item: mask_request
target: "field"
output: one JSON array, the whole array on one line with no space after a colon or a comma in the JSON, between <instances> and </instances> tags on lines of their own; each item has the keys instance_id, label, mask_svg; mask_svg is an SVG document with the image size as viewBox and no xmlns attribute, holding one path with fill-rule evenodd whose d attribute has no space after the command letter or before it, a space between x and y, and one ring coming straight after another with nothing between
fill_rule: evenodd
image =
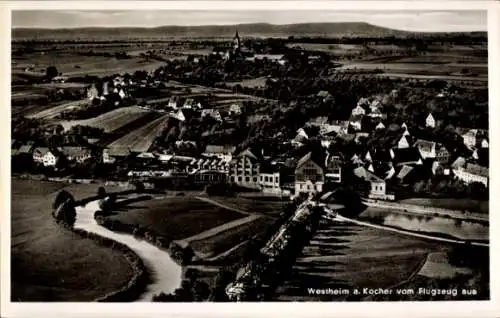
<instances>
[{"instance_id":1,"label":"field","mask_svg":"<svg viewBox=\"0 0 500 318\"><path fill-rule=\"evenodd\" d=\"M78 120L64 121L58 122L65 128L63 129L68 130L77 125L89 126L102 129L106 132L111 132L116 130L136 120L141 118L151 112L150 111L140 108L137 106L131 106L116 109L106 113L94 118L82 120Z\"/></svg>"},{"instance_id":2,"label":"field","mask_svg":"<svg viewBox=\"0 0 500 318\"><path fill-rule=\"evenodd\" d=\"M245 217L245 215L204 202L193 197L169 197L149 200L131 204L127 206L125 211L121 212L114 216L110 216L111 219L115 219L127 224L137 224L143 227L149 228L159 235L175 240L183 239L234 220Z\"/></svg>"},{"instance_id":3,"label":"field","mask_svg":"<svg viewBox=\"0 0 500 318\"><path fill-rule=\"evenodd\" d=\"M459 211L467 210L470 212L475 212L487 214L489 213L489 201L482 201L467 199L453 199L449 198L443 199L435 198L431 199L421 198L412 198L399 201L400 203L405 204L410 204L434 207L455 210L461 210Z\"/></svg>"},{"instance_id":4,"label":"field","mask_svg":"<svg viewBox=\"0 0 500 318\"><path fill-rule=\"evenodd\" d=\"M33 114L27 116L28 118L37 119L49 119L53 118L57 116L64 111L69 109L76 108L86 105L89 103L89 99L82 99L82 100L66 102L60 105L49 108Z\"/></svg>"},{"instance_id":5,"label":"field","mask_svg":"<svg viewBox=\"0 0 500 318\"><path fill-rule=\"evenodd\" d=\"M129 149L135 152L146 152L151 146L155 138L160 135L162 131L167 125L170 116L167 114L139 128L134 130L117 140L111 143L108 147L115 152L119 152L128 153Z\"/></svg>"},{"instance_id":6,"label":"field","mask_svg":"<svg viewBox=\"0 0 500 318\"><path fill-rule=\"evenodd\" d=\"M43 55L40 53L26 54L21 57L13 55L12 73L22 75L26 67L31 66L37 71L45 70L48 66L57 65L57 70L65 76L78 76L89 75L100 76L125 73L125 72L132 73L137 70L149 70L156 69L164 63L154 60L148 60L138 57L134 57L127 59L117 59L113 57L97 56L85 56L71 52L49 52Z\"/></svg>"},{"instance_id":7,"label":"field","mask_svg":"<svg viewBox=\"0 0 500 318\"><path fill-rule=\"evenodd\" d=\"M384 231L331 221L326 221L320 225L318 230L297 260L287 280L277 291L277 300L297 300L308 301L327 300L331 301L347 299L346 295L309 295L306 288L344 288L348 289L359 288L389 288L407 279L423 265L428 253L448 248L446 245L434 243Z\"/></svg>"},{"instance_id":8,"label":"field","mask_svg":"<svg viewBox=\"0 0 500 318\"><path fill-rule=\"evenodd\" d=\"M212 200L225 205L232 208L242 210L251 213L257 213L272 217L274 216L278 216L279 214L287 203L286 201L278 201L251 199L243 198L219 197L217 198L209 198Z\"/></svg>"},{"instance_id":9,"label":"field","mask_svg":"<svg viewBox=\"0 0 500 318\"><path fill-rule=\"evenodd\" d=\"M261 77L257 78L245 80L244 80L236 82L226 82L225 84L231 87L238 85L240 85L243 87L255 88L258 87L265 87L267 78L265 77Z\"/></svg>"},{"instance_id":10,"label":"field","mask_svg":"<svg viewBox=\"0 0 500 318\"><path fill-rule=\"evenodd\" d=\"M90 301L122 287L128 282L132 275L130 264L119 252L99 245L90 239L85 239L72 232L57 225L51 217L52 201L59 190L66 186L66 184L12 179L11 236L12 301ZM74 185L66 188L75 195L81 188L80 198L96 193L98 185Z\"/></svg>"}]
</instances>

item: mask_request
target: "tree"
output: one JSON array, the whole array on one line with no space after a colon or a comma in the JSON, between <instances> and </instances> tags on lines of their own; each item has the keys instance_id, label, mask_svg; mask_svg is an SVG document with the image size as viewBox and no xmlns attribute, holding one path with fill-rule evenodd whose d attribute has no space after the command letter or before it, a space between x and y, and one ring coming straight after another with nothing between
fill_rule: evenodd
<instances>
[{"instance_id":1,"label":"tree","mask_svg":"<svg viewBox=\"0 0 500 318\"><path fill-rule=\"evenodd\" d=\"M53 209L57 209L60 205L68 200L69 200L74 203L74 198L68 191L64 190L63 190L61 191L60 191L54 200L53 205Z\"/></svg>"},{"instance_id":2,"label":"tree","mask_svg":"<svg viewBox=\"0 0 500 318\"><path fill-rule=\"evenodd\" d=\"M48 79L52 79L57 76L58 76L59 73L56 67L54 66L49 66L46 70L46 76Z\"/></svg>"},{"instance_id":3,"label":"tree","mask_svg":"<svg viewBox=\"0 0 500 318\"><path fill-rule=\"evenodd\" d=\"M102 186L98 188L98 197L104 197L106 195L106 191L104 187L103 188Z\"/></svg>"}]
</instances>

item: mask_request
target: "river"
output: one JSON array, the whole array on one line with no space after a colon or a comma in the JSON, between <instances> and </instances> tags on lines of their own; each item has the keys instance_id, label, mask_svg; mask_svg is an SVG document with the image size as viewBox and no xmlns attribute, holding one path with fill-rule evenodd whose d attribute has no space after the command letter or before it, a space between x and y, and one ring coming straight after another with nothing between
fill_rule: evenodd
<instances>
[{"instance_id":1,"label":"river","mask_svg":"<svg viewBox=\"0 0 500 318\"><path fill-rule=\"evenodd\" d=\"M415 215L395 210L386 210L375 208L369 208L356 217L360 220L395 228L411 231L425 233L438 233L464 240L479 241L485 241L489 240L489 226L472 221L458 220L451 218L431 216L425 216Z\"/></svg>"},{"instance_id":2,"label":"river","mask_svg":"<svg viewBox=\"0 0 500 318\"><path fill-rule=\"evenodd\" d=\"M116 241L127 246L141 258L151 275L151 283L147 286L146 290L137 301L150 302L153 296L162 292L168 294L172 292L181 285L182 267L175 262L173 260L168 253L151 244L146 241L137 239L133 236L129 234L117 233L100 226L94 219L94 213L99 209L97 201L93 201L82 207L76 207L77 218L73 228L82 229Z\"/></svg>"}]
</instances>

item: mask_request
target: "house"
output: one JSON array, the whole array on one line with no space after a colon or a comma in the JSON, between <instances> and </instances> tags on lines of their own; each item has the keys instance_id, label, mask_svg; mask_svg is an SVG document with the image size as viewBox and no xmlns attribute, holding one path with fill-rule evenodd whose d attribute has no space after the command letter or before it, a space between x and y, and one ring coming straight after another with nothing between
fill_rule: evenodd
<instances>
[{"instance_id":1,"label":"house","mask_svg":"<svg viewBox=\"0 0 500 318\"><path fill-rule=\"evenodd\" d=\"M341 183L342 179L342 162L340 157L338 156L332 156L328 154L327 153L326 163L325 176L325 180L331 182L337 183Z\"/></svg>"},{"instance_id":2,"label":"house","mask_svg":"<svg viewBox=\"0 0 500 318\"><path fill-rule=\"evenodd\" d=\"M328 117L326 116L318 116L320 117L315 117L310 120L306 123L306 127L307 126L319 127L320 128L328 124Z\"/></svg>"},{"instance_id":3,"label":"house","mask_svg":"<svg viewBox=\"0 0 500 318\"><path fill-rule=\"evenodd\" d=\"M107 147L106 149L103 149L102 156L102 160L104 164L112 164L116 162L116 158L112 156L111 155L110 151Z\"/></svg>"},{"instance_id":4,"label":"house","mask_svg":"<svg viewBox=\"0 0 500 318\"><path fill-rule=\"evenodd\" d=\"M430 158L436 158L436 142L424 140L423 139L419 139L414 143L413 147L414 147L419 150L420 153L423 159Z\"/></svg>"},{"instance_id":5,"label":"house","mask_svg":"<svg viewBox=\"0 0 500 318\"><path fill-rule=\"evenodd\" d=\"M92 84L90 88L87 91L87 98L90 100L94 100L94 99L99 97L99 94L97 89L95 85L96 84Z\"/></svg>"},{"instance_id":6,"label":"house","mask_svg":"<svg viewBox=\"0 0 500 318\"><path fill-rule=\"evenodd\" d=\"M426 117L425 124L426 122L426 127L433 128L437 127L436 126L436 121L433 115L431 114L433 113L428 113L430 114Z\"/></svg>"},{"instance_id":7,"label":"house","mask_svg":"<svg viewBox=\"0 0 500 318\"><path fill-rule=\"evenodd\" d=\"M211 170L197 170L191 174L192 179L194 183L195 184L199 186L204 186L203 187L207 185L214 184L222 183L226 182L227 176L224 172Z\"/></svg>"},{"instance_id":8,"label":"house","mask_svg":"<svg viewBox=\"0 0 500 318\"><path fill-rule=\"evenodd\" d=\"M123 89L120 89L118 93L119 97L122 99L124 99L127 95Z\"/></svg>"},{"instance_id":9,"label":"house","mask_svg":"<svg viewBox=\"0 0 500 318\"><path fill-rule=\"evenodd\" d=\"M405 165L419 165L423 164L423 162L420 153L417 148L405 148L401 149L397 148L399 149L390 149L389 151L392 159L394 163L395 161L396 166Z\"/></svg>"},{"instance_id":10,"label":"house","mask_svg":"<svg viewBox=\"0 0 500 318\"><path fill-rule=\"evenodd\" d=\"M187 119L186 118L184 114L180 108L177 112L173 113L170 114L170 117L174 118L182 122L183 122Z\"/></svg>"},{"instance_id":11,"label":"house","mask_svg":"<svg viewBox=\"0 0 500 318\"><path fill-rule=\"evenodd\" d=\"M302 143L308 140L309 138L307 134L304 130L305 129L301 128L297 130L297 134L293 141L297 143Z\"/></svg>"},{"instance_id":12,"label":"house","mask_svg":"<svg viewBox=\"0 0 500 318\"><path fill-rule=\"evenodd\" d=\"M396 148L401 149L409 148L410 146L409 142L408 141L407 136L404 135L403 134L397 142L397 144Z\"/></svg>"},{"instance_id":13,"label":"house","mask_svg":"<svg viewBox=\"0 0 500 318\"><path fill-rule=\"evenodd\" d=\"M214 156L221 159L226 161L229 162L232 160L232 155L236 148L236 147L229 145L207 145L203 154L204 155L209 157Z\"/></svg>"},{"instance_id":14,"label":"house","mask_svg":"<svg viewBox=\"0 0 500 318\"><path fill-rule=\"evenodd\" d=\"M353 170L354 175L362 179L369 184L368 197L371 199L394 200L394 194L388 194L387 191L386 181L381 178L377 176L372 172L363 167L358 167Z\"/></svg>"},{"instance_id":15,"label":"house","mask_svg":"<svg viewBox=\"0 0 500 318\"><path fill-rule=\"evenodd\" d=\"M480 143L481 148L489 148L489 144L488 139L484 138L481 141L481 145Z\"/></svg>"},{"instance_id":16,"label":"house","mask_svg":"<svg viewBox=\"0 0 500 318\"><path fill-rule=\"evenodd\" d=\"M364 108L359 105L352 109L351 115L355 117L360 116L364 116L366 112Z\"/></svg>"},{"instance_id":17,"label":"house","mask_svg":"<svg viewBox=\"0 0 500 318\"><path fill-rule=\"evenodd\" d=\"M299 160L295 169L295 195L302 193L311 193L322 192L323 187L325 180L325 154L318 152L310 152Z\"/></svg>"},{"instance_id":18,"label":"house","mask_svg":"<svg viewBox=\"0 0 500 318\"><path fill-rule=\"evenodd\" d=\"M231 116L236 115L240 115L242 112L241 106L237 104L231 104L229 109L229 113Z\"/></svg>"},{"instance_id":19,"label":"house","mask_svg":"<svg viewBox=\"0 0 500 318\"><path fill-rule=\"evenodd\" d=\"M201 118L210 117L217 120L218 121L222 121L222 119L221 115L219 111L215 109L203 109L201 114Z\"/></svg>"},{"instance_id":20,"label":"house","mask_svg":"<svg viewBox=\"0 0 500 318\"><path fill-rule=\"evenodd\" d=\"M489 172L488 168L480 166L475 164L470 163L466 163L462 166L452 165L452 170L455 176L459 179L467 183L478 182L483 183L488 188L488 180Z\"/></svg>"},{"instance_id":21,"label":"house","mask_svg":"<svg viewBox=\"0 0 500 318\"><path fill-rule=\"evenodd\" d=\"M360 131L362 128L362 121L360 117L358 116L354 117L352 117L349 124L352 129L356 131Z\"/></svg>"},{"instance_id":22,"label":"house","mask_svg":"<svg viewBox=\"0 0 500 318\"><path fill-rule=\"evenodd\" d=\"M34 148L34 143L32 142L28 142L20 147L17 151L17 155L20 156L27 156L32 157L33 152Z\"/></svg>"},{"instance_id":23,"label":"house","mask_svg":"<svg viewBox=\"0 0 500 318\"><path fill-rule=\"evenodd\" d=\"M173 96L169 98L168 104L167 106L174 109L177 109L179 100L179 97L177 96Z\"/></svg>"},{"instance_id":24,"label":"house","mask_svg":"<svg viewBox=\"0 0 500 318\"><path fill-rule=\"evenodd\" d=\"M486 138L481 139L480 138L488 135L488 132L484 130L478 129L470 129L458 128L457 131L462 137L464 141L464 144L470 149L476 147L478 143L478 139L482 140L480 141L480 146L484 148L489 147L488 142ZM483 147L483 144L484 144L486 147Z\"/></svg>"},{"instance_id":25,"label":"house","mask_svg":"<svg viewBox=\"0 0 500 318\"><path fill-rule=\"evenodd\" d=\"M451 155L449 151L443 145L439 145L436 151L436 157L435 157L438 163L444 164L448 163L451 157Z\"/></svg>"},{"instance_id":26,"label":"house","mask_svg":"<svg viewBox=\"0 0 500 318\"><path fill-rule=\"evenodd\" d=\"M382 130L386 128L384 124L381 122L379 122L375 128L377 130Z\"/></svg>"},{"instance_id":27,"label":"house","mask_svg":"<svg viewBox=\"0 0 500 318\"><path fill-rule=\"evenodd\" d=\"M377 108L373 110L367 115L371 118L379 118L379 119L383 117L383 113Z\"/></svg>"},{"instance_id":28,"label":"house","mask_svg":"<svg viewBox=\"0 0 500 318\"><path fill-rule=\"evenodd\" d=\"M108 82L104 82L103 87L103 96L105 96L109 95L109 84Z\"/></svg>"},{"instance_id":29,"label":"house","mask_svg":"<svg viewBox=\"0 0 500 318\"><path fill-rule=\"evenodd\" d=\"M371 106L369 106L372 113L377 112L377 111L381 113L379 109L382 105L380 101L381 100L375 99L374 99L370 105Z\"/></svg>"},{"instance_id":30,"label":"house","mask_svg":"<svg viewBox=\"0 0 500 318\"><path fill-rule=\"evenodd\" d=\"M259 177L259 184L261 191L265 193L281 195L282 191L280 184L280 173L279 169L277 165L263 164L261 167Z\"/></svg>"},{"instance_id":31,"label":"house","mask_svg":"<svg viewBox=\"0 0 500 318\"><path fill-rule=\"evenodd\" d=\"M329 126L324 129L329 131L324 131L322 132L320 128L320 134L326 134L330 132L334 132L340 135L347 134L348 134L348 131L350 122L348 121L343 121L337 120L339 121L335 121L328 125Z\"/></svg>"},{"instance_id":32,"label":"house","mask_svg":"<svg viewBox=\"0 0 500 318\"><path fill-rule=\"evenodd\" d=\"M260 189L259 181L260 169L261 162L263 161L262 151L258 151L257 149L248 148L236 155L232 161L230 171L230 177L231 181L240 186L253 189Z\"/></svg>"},{"instance_id":33,"label":"house","mask_svg":"<svg viewBox=\"0 0 500 318\"><path fill-rule=\"evenodd\" d=\"M33 160L35 163L42 164L46 167L55 167L58 162L60 159L59 155L54 151L53 151L46 147L38 147L34 149L33 154Z\"/></svg>"},{"instance_id":34,"label":"house","mask_svg":"<svg viewBox=\"0 0 500 318\"><path fill-rule=\"evenodd\" d=\"M65 146L67 147L63 147L59 148L60 153L69 161L71 162L75 162L80 164L84 163L88 161L92 158L92 155L90 149L83 147L75 147Z\"/></svg>"},{"instance_id":35,"label":"house","mask_svg":"<svg viewBox=\"0 0 500 318\"><path fill-rule=\"evenodd\" d=\"M192 109L194 105L194 100L195 99L189 98L187 99L186 99L182 107L182 108L187 109Z\"/></svg>"}]
</instances>

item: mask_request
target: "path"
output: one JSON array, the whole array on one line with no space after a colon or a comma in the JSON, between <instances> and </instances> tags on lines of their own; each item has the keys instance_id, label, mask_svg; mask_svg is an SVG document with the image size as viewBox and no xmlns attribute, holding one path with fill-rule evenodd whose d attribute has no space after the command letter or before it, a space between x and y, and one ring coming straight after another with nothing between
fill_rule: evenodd
<instances>
[{"instance_id":1,"label":"path","mask_svg":"<svg viewBox=\"0 0 500 318\"><path fill-rule=\"evenodd\" d=\"M196 198L202 201L221 207L225 209L229 210L243 214L248 215L258 215L264 217L269 217L264 214L258 213L254 213L246 211L229 206L211 199L204 197L199 197L197 196Z\"/></svg>"}]
</instances>

